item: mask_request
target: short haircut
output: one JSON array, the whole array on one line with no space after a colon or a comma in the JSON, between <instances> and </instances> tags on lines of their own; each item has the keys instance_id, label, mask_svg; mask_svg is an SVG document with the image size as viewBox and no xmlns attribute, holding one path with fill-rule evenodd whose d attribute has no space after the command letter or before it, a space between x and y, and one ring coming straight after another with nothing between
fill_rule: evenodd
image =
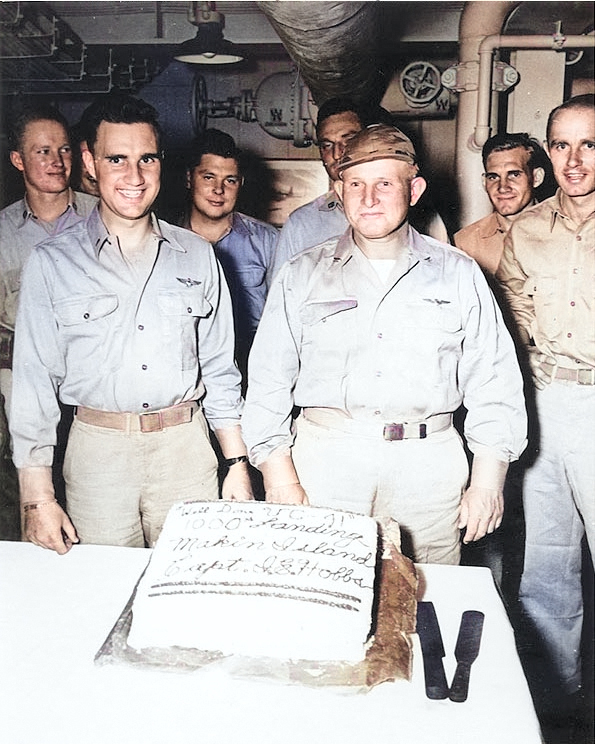
<instances>
[{"instance_id":1,"label":"short haircut","mask_svg":"<svg viewBox=\"0 0 595 744\"><path fill-rule=\"evenodd\" d=\"M549 167L549 159L545 151L538 140L525 133L508 133L504 132L495 135L487 140L482 149L482 157L484 168L487 169L487 161L490 154L520 148L525 149L529 154L529 159L527 164L531 172L536 168L541 167L547 170Z\"/></svg>"},{"instance_id":2,"label":"short haircut","mask_svg":"<svg viewBox=\"0 0 595 744\"><path fill-rule=\"evenodd\" d=\"M559 112L567 110L578 109L595 109L595 94L590 93L573 97L565 101L560 105L553 109L549 114L546 129L546 140L549 145L552 125Z\"/></svg>"},{"instance_id":3,"label":"short haircut","mask_svg":"<svg viewBox=\"0 0 595 744\"><path fill-rule=\"evenodd\" d=\"M347 97L337 97L326 100L320 107L318 111L316 127L317 140L318 139L321 126L325 120L334 115L351 112L358 118L363 128L373 124L383 124L394 125L393 119L389 112L377 105L358 103Z\"/></svg>"},{"instance_id":4,"label":"short haircut","mask_svg":"<svg viewBox=\"0 0 595 744\"><path fill-rule=\"evenodd\" d=\"M203 155L208 154L215 155L224 158L234 159L240 171L241 169L241 153L237 147L233 138L228 134L217 129L207 129L198 137L194 141L190 147L187 162L187 166L188 170L192 170L200 164Z\"/></svg>"},{"instance_id":5,"label":"short haircut","mask_svg":"<svg viewBox=\"0 0 595 744\"><path fill-rule=\"evenodd\" d=\"M355 102L351 99L344 97L337 97L326 100L319 108L317 116L316 131L318 136L321 125L324 121L332 116L344 113L354 113L360 122L363 129L366 125L366 119L364 106Z\"/></svg>"},{"instance_id":6,"label":"short haircut","mask_svg":"<svg viewBox=\"0 0 595 744\"><path fill-rule=\"evenodd\" d=\"M28 124L39 121L53 121L63 126L66 132L68 139L70 140L69 124L63 114L56 108L50 104L37 102L37 103L27 101L18 107L11 122L8 138L9 149L12 151L21 151L22 147L25 130Z\"/></svg>"},{"instance_id":7,"label":"short haircut","mask_svg":"<svg viewBox=\"0 0 595 744\"><path fill-rule=\"evenodd\" d=\"M117 92L105 95L97 99L84 111L78 126L80 140L86 140L89 149L93 154L99 127L102 122L117 124L127 124L146 123L153 128L157 141L158 151L161 146L161 130L157 118L157 112L152 106L141 99Z\"/></svg>"}]
</instances>

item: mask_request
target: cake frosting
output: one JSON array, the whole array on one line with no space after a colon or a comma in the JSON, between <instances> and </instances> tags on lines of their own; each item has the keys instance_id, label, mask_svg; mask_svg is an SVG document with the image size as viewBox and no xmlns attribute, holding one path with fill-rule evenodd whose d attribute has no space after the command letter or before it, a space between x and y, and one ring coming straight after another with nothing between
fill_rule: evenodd
<instances>
[{"instance_id":1,"label":"cake frosting","mask_svg":"<svg viewBox=\"0 0 595 744\"><path fill-rule=\"evenodd\" d=\"M371 625L377 550L377 522L369 517L317 507L269 504L261 502L217 502L184 502L171 508L146 571L139 582L133 604L128 646L140 650L144 648L188 648L247 656L297 660L358 662L363 660Z\"/></svg>"}]
</instances>

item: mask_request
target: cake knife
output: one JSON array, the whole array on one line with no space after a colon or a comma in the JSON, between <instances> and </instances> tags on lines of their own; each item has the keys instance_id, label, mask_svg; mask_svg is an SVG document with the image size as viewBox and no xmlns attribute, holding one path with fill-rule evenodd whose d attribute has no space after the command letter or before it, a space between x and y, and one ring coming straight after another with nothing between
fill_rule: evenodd
<instances>
[{"instance_id":1,"label":"cake knife","mask_svg":"<svg viewBox=\"0 0 595 744\"><path fill-rule=\"evenodd\" d=\"M416 631L420 640L423 658L426 693L428 698L438 700L447 698L449 693L442 660L445 654L439 626L433 602L418 602L417 611L417 624Z\"/></svg>"},{"instance_id":2,"label":"cake knife","mask_svg":"<svg viewBox=\"0 0 595 744\"><path fill-rule=\"evenodd\" d=\"M484 613L473 610L463 612L455 649L455 657L457 661L457 665L449 693L450 700L456 702L464 702L467 698L471 665L478 656L484 619Z\"/></svg>"}]
</instances>

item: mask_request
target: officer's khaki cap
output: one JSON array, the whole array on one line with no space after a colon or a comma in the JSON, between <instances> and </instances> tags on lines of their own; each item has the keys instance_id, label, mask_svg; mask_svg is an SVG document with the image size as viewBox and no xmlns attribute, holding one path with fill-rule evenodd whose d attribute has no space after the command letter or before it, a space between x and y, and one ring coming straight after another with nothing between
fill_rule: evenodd
<instances>
[{"instance_id":1,"label":"officer's khaki cap","mask_svg":"<svg viewBox=\"0 0 595 744\"><path fill-rule=\"evenodd\" d=\"M369 126L354 136L347 142L344 154L337 169L340 174L349 167L372 161L384 159L396 159L414 165L417 161L415 150L412 142L402 131L389 125L381 124L375 124Z\"/></svg>"}]
</instances>

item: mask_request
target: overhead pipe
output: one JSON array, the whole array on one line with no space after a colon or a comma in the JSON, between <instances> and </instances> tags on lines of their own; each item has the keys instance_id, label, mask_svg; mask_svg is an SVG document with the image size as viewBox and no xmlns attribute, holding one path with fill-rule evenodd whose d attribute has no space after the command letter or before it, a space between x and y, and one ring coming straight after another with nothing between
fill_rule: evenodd
<instances>
[{"instance_id":1,"label":"overhead pipe","mask_svg":"<svg viewBox=\"0 0 595 744\"><path fill-rule=\"evenodd\" d=\"M490 121L491 105L492 61L493 52L500 48L527 49L550 49L556 51L562 51L567 48L580 48L595 47L595 36L581 35L566 36L561 33L555 33L551 35L531 35L505 36L498 34L491 35L484 38L479 47L479 63L478 96L476 122L473 139L477 148L482 148L491 133Z\"/></svg>"},{"instance_id":2,"label":"overhead pipe","mask_svg":"<svg viewBox=\"0 0 595 744\"><path fill-rule=\"evenodd\" d=\"M386 84L384 77L379 73L380 67L377 55L379 34L378 23L378 4L373 2L257 2L258 7L268 18L298 69L299 74L309 89L315 103L319 106L328 98L346 96L358 102L376 104L381 100Z\"/></svg>"},{"instance_id":3,"label":"overhead pipe","mask_svg":"<svg viewBox=\"0 0 595 744\"><path fill-rule=\"evenodd\" d=\"M460 220L462 227L491 212L491 205L483 187L482 174L483 170L480 153L473 140L473 135L477 117L478 89L466 89L459 93L456 121L455 165L460 203ZM459 61L461 65L473 65L477 63L480 44L485 37L501 33L506 18L520 2L486 2L480 0L465 3L459 23Z\"/></svg>"}]
</instances>

